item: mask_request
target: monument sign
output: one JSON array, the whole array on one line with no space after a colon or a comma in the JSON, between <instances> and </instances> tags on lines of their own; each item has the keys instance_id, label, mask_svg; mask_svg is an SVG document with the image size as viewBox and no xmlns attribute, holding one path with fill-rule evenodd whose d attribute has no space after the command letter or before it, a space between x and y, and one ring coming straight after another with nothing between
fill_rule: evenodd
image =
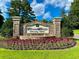
<instances>
[{"instance_id":1,"label":"monument sign","mask_svg":"<svg viewBox=\"0 0 79 59\"><path fill-rule=\"evenodd\" d=\"M45 33L49 33L49 27L45 27L41 25L37 24L40 26L38 28L36 25L29 27L27 27L27 33L31 33L29 34L34 33L39 33L37 34Z\"/></svg>"},{"instance_id":2,"label":"monument sign","mask_svg":"<svg viewBox=\"0 0 79 59\"><path fill-rule=\"evenodd\" d=\"M29 23L25 23L21 25L23 26L20 26L20 17L15 16L14 18L13 16L13 36L15 37L16 36L20 36L22 38L27 38L31 37L29 38L35 37L39 37L48 36L52 36L61 37L61 18L59 17L53 19L52 23L44 23L36 21L31 22ZM24 33L22 34L24 35L20 35L20 32ZM21 29L24 31L19 30Z\"/></svg>"}]
</instances>

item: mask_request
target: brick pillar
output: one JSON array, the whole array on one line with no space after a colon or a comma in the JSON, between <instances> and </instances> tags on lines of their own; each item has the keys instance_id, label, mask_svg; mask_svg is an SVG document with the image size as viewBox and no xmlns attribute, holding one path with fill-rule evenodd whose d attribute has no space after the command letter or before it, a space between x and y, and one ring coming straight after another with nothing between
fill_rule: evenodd
<instances>
[{"instance_id":1,"label":"brick pillar","mask_svg":"<svg viewBox=\"0 0 79 59\"><path fill-rule=\"evenodd\" d=\"M59 37L61 37L61 18L54 18L53 22L54 28L54 36Z\"/></svg>"},{"instance_id":2,"label":"brick pillar","mask_svg":"<svg viewBox=\"0 0 79 59\"><path fill-rule=\"evenodd\" d=\"M20 18L22 18L18 16L14 16L12 17L13 21L13 36L15 37L20 35Z\"/></svg>"}]
</instances>

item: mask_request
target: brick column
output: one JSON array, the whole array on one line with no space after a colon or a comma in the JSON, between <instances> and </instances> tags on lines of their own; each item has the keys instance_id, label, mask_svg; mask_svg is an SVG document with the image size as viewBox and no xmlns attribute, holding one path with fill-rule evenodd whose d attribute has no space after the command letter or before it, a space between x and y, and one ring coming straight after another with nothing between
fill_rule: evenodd
<instances>
[{"instance_id":1,"label":"brick column","mask_svg":"<svg viewBox=\"0 0 79 59\"><path fill-rule=\"evenodd\" d=\"M19 32L20 28L20 18L22 18L18 16L14 16L12 17L13 21L13 36L15 37L20 35L20 30Z\"/></svg>"},{"instance_id":2,"label":"brick column","mask_svg":"<svg viewBox=\"0 0 79 59\"><path fill-rule=\"evenodd\" d=\"M61 37L61 18L54 18L53 22L54 26L54 36L59 37Z\"/></svg>"}]
</instances>

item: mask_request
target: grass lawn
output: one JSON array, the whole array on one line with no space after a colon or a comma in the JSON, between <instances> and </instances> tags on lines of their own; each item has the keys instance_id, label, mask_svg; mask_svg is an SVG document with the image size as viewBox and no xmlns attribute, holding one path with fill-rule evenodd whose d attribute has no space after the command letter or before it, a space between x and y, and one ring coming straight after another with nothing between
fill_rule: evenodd
<instances>
[{"instance_id":1,"label":"grass lawn","mask_svg":"<svg viewBox=\"0 0 79 59\"><path fill-rule=\"evenodd\" d=\"M77 41L77 45L74 47L62 50L22 50L24 51L18 50L19 51L15 50L16 51L12 50L0 49L0 59L79 59L79 41Z\"/></svg>"},{"instance_id":2,"label":"grass lawn","mask_svg":"<svg viewBox=\"0 0 79 59\"><path fill-rule=\"evenodd\" d=\"M74 34L79 34L79 29L75 30L73 30Z\"/></svg>"}]
</instances>

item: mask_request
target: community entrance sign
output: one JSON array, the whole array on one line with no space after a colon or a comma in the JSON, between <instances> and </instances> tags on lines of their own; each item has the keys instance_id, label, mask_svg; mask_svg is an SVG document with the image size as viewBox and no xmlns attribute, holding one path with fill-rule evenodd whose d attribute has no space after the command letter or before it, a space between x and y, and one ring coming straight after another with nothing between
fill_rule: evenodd
<instances>
[{"instance_id":1,"label":"community entrance sign","mask_svg":"<svg viewBox=\"0 0 79 59\"><path fill-rule=\"evenodd\" d=\"M61 18L58 17L53 19L52 22L53 23L46 23L35 21L28 23L20 24L20 17L16 16L14 17L13 18L13 36L20 36L22 39L23 37L26 38L31 37L29 38L34 37L47 36L52 36L61 37ZM21 35L19 34L22 33Z\"/></svg>"},{"instance_id":2,"label":"community entrance sign","mask_svg":"<svg viewBox=\"0 0 79 59\"><path fill-rule=\"evenodd\" d=\"M32 33L44 34L47 33L45 34L49 33L49 27L45 27L41 25L38 24L38 26L35 25L30 27L31 26L27 27L27 33L31 34Z\"/></svg>"}]
</instances>

